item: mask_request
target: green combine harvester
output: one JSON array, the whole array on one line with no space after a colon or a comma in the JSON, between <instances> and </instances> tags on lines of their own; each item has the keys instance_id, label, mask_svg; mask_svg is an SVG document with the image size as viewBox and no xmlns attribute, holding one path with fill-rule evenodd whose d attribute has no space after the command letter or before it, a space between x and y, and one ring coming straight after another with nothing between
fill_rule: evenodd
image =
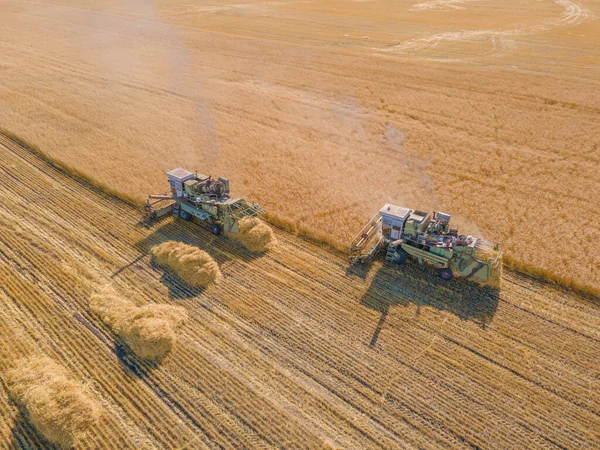
<instances>
[{"instance_id":1,"label":"green combine harvester","mask_svg":"<svg viewBox=\"0 0 600 450\"><path fill-rule=\"evenodd\" d=\"M181 168L166 172L172 193L150 195L145 205L145 221L150 223L171 214L186 221L199 220L206 224L214 235L220 235L222 231L229 233L239 233L239 220L263 215L266 211L258 205L243 199L230 197L229 183L227 179L221 177L217 179L197 173L193 173Z\"/></svg>"},{"instance_id":2,"label":"green combine harvester","mask_svg":"<svg viewBox=\"0 0 600 450\"><path fill-rule=\"evenodd\" d=\"M350 244L351 262L367 264L381 251L385 251L385 262L393 264L405 264L410 256L421 264L426 263L439 270L439 275L445 280L451 280L454 276L463 277L482 282L494 277L500 273L502 254L499 243L494 243L468 235L459 235L458 230L450 228L450 215L434 211L433 216L425 212L392 205L387 203L369 222Z\"/></svg>"}]
</instances>

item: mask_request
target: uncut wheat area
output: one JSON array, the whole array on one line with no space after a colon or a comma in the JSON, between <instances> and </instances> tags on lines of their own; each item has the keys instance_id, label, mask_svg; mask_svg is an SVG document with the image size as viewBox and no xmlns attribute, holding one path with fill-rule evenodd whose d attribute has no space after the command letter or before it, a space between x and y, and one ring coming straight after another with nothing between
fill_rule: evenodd
<instances>
[{"instance_id":1,"label":"uncut wheat area","mask_svg":"<svg viewBox=\"0 0 600 450\"><path fill-rule=\"evenodd\" d=\"M234 191L257 201L267 209L273 222L341 248L385 201L419 209L448 211L463 231L504 243L506 260L532 272L541 273L597 291L600 285L599 222L600 50L599 3L590 0L482 1L217 1L7 0L0 1L0 126L39 146L41 150L111 187L141 200L147 193L165 191L164 171L180 166L230 178Z\"/></svg>"}]
</instances>

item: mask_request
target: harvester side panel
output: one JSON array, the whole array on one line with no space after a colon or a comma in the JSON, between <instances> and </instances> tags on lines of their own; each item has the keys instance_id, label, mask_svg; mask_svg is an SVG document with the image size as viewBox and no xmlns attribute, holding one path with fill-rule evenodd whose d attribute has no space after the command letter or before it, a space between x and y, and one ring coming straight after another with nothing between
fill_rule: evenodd
<instances>
[{"instance_id":1,"label":"harvester side panel","mask_svg":"<svg viewBox=\"0 0 600 450\"><path fill-rule=\"evenodd\" d=\"M203 210L196 207L195 206L184 201L182 201L181 204L181 209L189 213L193 216L198 218L203 221L206 220L211 217L211 214L206 211Z\"/></svg>"},{"instance_id":2,"label":"harvester side panel","mask_svg":"<svg viewBox=\"0 0 600 450\"><path fill-rule=\"evenodd\" d=\"M401 244L401 248L407 252L410 255L417 258L420 261L426 261L438 268L448 267L448 259L444 257L436 255L428 251L406 244Z\"/></svg>"},{"instance_id":3,"label":"harvester side panel","mask_svg":"<svg viewBox=\"0 0 600 450\"><path fill-rule=\"evenodd\" d=\"M175 203L171 203L171 204L158 208L154 209L155 215L156 218L159 219L165 216L169 215L173 212L174 204Z\"/></svg>"}]
</instances>

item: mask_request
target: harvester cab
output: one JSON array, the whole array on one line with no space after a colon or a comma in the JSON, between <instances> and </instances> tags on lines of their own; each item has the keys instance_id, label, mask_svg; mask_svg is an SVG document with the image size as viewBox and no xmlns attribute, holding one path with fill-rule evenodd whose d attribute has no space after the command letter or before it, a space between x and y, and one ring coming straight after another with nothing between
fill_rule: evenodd
<instances>
[{"instance_id":1,"label":"harvester cab","mask_svg":"<svg viewBox=\"0 0 600 450\"><path fill-rule=\"evenodd\" d=\"M367 264L381 251L385 250L385 262L395 264L405 264L409 256L421 263L426 263L436 268L443 279L449 280L456 276L464 277L479 281L486 281L499 275L501 268L501 256L500 243L493 243L476 237L458 234L458 230L450 228L451 215L439 212L431 214L386 203L380 210L363 228L350 245L351 263Z\"/></svg>"},{"instance_id":2,"label":"harvester cab","mask_svg":"<svg viewBox=\"0 0 600 450\"><path fill-rule=\"evenodd\" d=\"M230 233L239 233L239 221L245 218L259 216L265 213L263 208L256 204L240 198L231 198L228 179L221 177L217 179L180 168L166 172L170 187L170 193L149 195L145 208L145 222L152 222L171 214L184 220L189 221L196 219L206 223L213 234L218 235L223 231Z\"/></svg>"}]
</instances>

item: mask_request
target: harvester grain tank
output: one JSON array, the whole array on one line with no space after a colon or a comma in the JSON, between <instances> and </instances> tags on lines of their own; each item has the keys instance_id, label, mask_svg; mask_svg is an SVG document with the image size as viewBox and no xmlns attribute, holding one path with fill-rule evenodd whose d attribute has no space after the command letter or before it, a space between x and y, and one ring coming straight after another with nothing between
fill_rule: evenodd
<instances>
[{"instance_id":1,"label":"harvester grain tank","mask_svg":"<svg viewBox=\"0 0 600 450\"><path fill-rule=\"evenodd\" d=\"M405 264L410 256L420 263L427 263L437 269L441 277L447 281L457 276L485 282L500 272L502 254L499 243L494 243L469 235L459 235L458 230L450 228L450 215L440 212L435 212L431 215L425 212L406 208L386 203L380 210L363 228L350 245L351 262L367 264L381 251L385 251L385 262L395 264Z\"/></svg>"},{"instance_id":2,"label":"harvester grain tank","mask_svg":"<svg viewBox=\"0 0 600 450\"><path fill-rule=\"evenodd\" d=\"M229 181L225 178L220 177L217 179L180 168L177 168L166 173L172 193L149 195L145 208L145 217L147 221L154 221L171 214L186 221L199 220L207 224L213 234L218 235L223 231L230 233L239 233L239 221L245 218L260 216L265 212L263 208L256 204L243 199L230 197Z\"/></svg>"}]
</instances>

